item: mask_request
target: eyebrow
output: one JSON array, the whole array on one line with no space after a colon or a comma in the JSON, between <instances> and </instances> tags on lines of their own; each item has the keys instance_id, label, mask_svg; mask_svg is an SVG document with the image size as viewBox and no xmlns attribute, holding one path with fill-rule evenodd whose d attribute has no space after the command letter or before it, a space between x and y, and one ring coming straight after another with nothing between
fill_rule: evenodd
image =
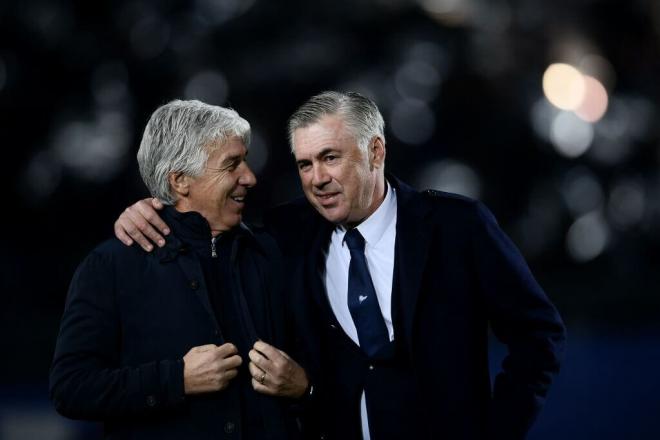
<instances>
[{"instance_id":1,"label":"eyebrow","mask_svg":"<svg viewBox=\"0 0 660 440\"><path fill-rule=\"evenodd\" d=\"M334 152L338 152L338 150L332 147L326 147L318 153L316 157L322 157L329 153Z\"/></svg>"},{"instance_id":2,"label":"eyebrow","mask_svg":"<svg viewBox=\"0 0 660 440\"><path fill-rule=\"evenodd\" d=\"M243 158L247 157L247 151L244 155L238 154L226 157L223 161L222 163L224 164L228 164L234 162L238 160L243 160Z\"/></svg>"},{"instance_id":3,"label":"eyebrow","mask_svg":"<svg viewBox=\"0 0 660 440\"><path fill-rule=\"evenodd\" d=\"M332 153L340 153L338 152L340 151L333 147L326 147L318 153L315 157L316 158L321 158L327 154ZM310 162L310 160L305 158L302 158L297 160L296 161L297 164L306 163Z\"/></svg>"}]
</instances>

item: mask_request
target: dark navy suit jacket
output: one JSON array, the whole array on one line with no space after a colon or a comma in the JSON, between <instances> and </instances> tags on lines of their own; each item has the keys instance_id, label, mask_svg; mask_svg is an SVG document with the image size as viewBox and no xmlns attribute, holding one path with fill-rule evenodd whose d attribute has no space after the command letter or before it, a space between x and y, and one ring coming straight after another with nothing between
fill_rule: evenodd
<instances>
[{"instance_id":1,"label":"dark navy suit jacket","mask_svg":"<svg viewBox=\"0 0 660 440\"><path fill-rule=\"evenodd\" d=\"M427 426L411 428L411 432L427 432L430 439L523 439L543 404L553 376L558 371L565 341L565 329L558 313L532 275L520 253L498 226L492 214L481 203L461 196L435 191L417 192L392 176L387 179L397 191L397 216L392 311L395 335L405 348L417 386L418 405L425 413L420 417ZM304 199L275 208L267 216L265 221L287 255L300 339L308 356L306 364L317 389L314 404L318 433L323 438L352 439L360 432L355 396L347 394L348 371L331 351L331 339L343 336L329 305L322 279L324 267L323 251L327 247L333 226L324 220ZM489 324L498 339L508 346L508 354L493 385L489 379L487 337ZM381 398L397 399L383 382ZM397 421L370 418L370 425L393 423Z\"/></svg>"}]
</instances>

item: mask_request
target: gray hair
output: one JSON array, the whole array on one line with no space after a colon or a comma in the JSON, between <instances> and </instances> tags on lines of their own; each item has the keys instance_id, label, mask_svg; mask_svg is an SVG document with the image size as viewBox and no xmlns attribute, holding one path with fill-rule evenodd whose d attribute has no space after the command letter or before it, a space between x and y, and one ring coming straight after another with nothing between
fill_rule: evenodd
<instances>
[{"instance_id":1,"label":"gray hair","mask_svg":"<svg viewBox=\"0 0 660 440\"><path fill-rule=\"evenodd\" d=\"M383 117L375 103L367 97L355 92L349 92L325 91L310 98L293 113L288 122L288 134L291 152L295 152L294 148L293 137L295 130L306 127L317 122L326 115L338 115L342 116L347 127L353 134L360 148L366 151L369 143L374 136L380 136L385 144Z\"/></svg>"},{"instance_id":2,"label":"gray hair","mask_svg":"<svg viewBox=\"0 0 660 440\"><path fill-rule=\"evenodd\" d=\"M248 147L251 133L249 123L234 110L206 104L196 100L185 101L175 100L158 108L152 115L145 129L137 156L141 176L152 196L158 198L165 204L172 205L176 200L171 191L169 180L169 175L174 172L180 172L190 176L197 176L202 174L207 161L211 145L216 142L220 145L224 144L230 136L238 136Z\"/></svg>"}]
</instances>

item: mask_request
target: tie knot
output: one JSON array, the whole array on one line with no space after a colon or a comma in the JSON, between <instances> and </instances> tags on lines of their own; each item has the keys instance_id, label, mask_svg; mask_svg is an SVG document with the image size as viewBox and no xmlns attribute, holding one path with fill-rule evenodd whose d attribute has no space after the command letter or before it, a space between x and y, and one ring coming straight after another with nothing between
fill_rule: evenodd
<instances>
[{"instance_id":1,"label":"tie knot","mask_svg":"<svg viewBox=\"0 0 660 440\"><path fill-rule=\"evenodd\" d=\"M350 251L356 250L364 253L365 245L365 241L363 237L357 228L354 228L347 231L345 235L344 239Z\"/></svg>"}]
</instances>

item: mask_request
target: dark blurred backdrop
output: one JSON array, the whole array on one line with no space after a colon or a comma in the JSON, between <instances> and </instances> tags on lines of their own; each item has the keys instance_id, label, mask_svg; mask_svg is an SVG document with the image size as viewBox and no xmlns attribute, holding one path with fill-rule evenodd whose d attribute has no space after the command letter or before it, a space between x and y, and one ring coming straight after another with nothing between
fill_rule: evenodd
<instances>
[{"instance_id":1,"label":"dark blurred backdrop","mask_svg":"<svg viewBox=\"0 0 660 440\"><path fill-rule=\"evenodd\" d=\"M0 137L9 193L1 215L0 262L1 284L0 439L72 439L98 435L98 425L66 421L55 413L47 398L47 374L69 281L78 263L98 242L110 236L114 220L126 206L147 195L134 161L143 128L153 110L173 98L193 98L237 109L252 124L254 137L249 158L260 184L251 192L246 220L258 223L263 209L301 194L286 140L285 118L308 97L325 89L356 90L377 100L387 123L388 169L417 187L455 191L485 201L520 248L543 286L558 306L570 329L566 362L530 439L658 439L660 408L660 188L660 1L654 0L279 0L4 1L0 2ZM491 357L494 370L503 352L496 344Z\"/></svg>"}]
</instances>

